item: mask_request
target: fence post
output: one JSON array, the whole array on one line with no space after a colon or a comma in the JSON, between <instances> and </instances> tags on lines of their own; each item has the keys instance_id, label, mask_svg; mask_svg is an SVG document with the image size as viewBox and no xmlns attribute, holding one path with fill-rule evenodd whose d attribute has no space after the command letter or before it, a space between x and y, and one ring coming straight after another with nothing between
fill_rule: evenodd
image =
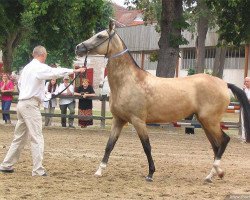
<instances>
[{"instance_id":1,"label":"fence post","mask_svg":"<svg viewBox=\"0 0 250 200\"><path fill-rule=\"evenodd\" d=\"M102 117L100 126L102 127L100 128L105 128L105 119L106 115L105 117L106 111L106 99L107 95L102 95L101 104L101 117Z\"/></svg>"}]
</instances>

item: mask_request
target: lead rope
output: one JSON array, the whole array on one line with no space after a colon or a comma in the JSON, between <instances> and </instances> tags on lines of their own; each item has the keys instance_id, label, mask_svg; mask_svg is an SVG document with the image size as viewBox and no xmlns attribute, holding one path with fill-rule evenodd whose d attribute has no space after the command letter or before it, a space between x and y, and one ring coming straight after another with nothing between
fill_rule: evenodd
<instances>
[{"instance_id":1,"label":"lead rope","mask_svg":"<svg viewBox=\"0 0 250 200\"><path fill-rule=\"evenodd\" d=\"M46 102L53 100L52 99L56 98L62 94L65 90L69 88L69 86L73 84L73 82L77 79L75 78L79 77L80 73L77 73L73 80L72 80L68 86L64 88L61 92L57 94L52 96L49 100L43 101ZM87 69L87 59L89 51L88 53L88 50L84 61L84 66L83 67ZM83 72L86 73L86 72L87 71Z\"/></svg>"}]
</instances>

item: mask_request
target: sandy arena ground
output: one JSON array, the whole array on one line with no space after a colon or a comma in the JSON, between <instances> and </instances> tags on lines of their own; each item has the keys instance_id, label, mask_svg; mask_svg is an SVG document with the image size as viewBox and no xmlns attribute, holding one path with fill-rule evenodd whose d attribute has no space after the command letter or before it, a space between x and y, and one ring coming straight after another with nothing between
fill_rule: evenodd
<instances>
[{"instance_id":1,"label":"sandy arena ground","mask_svg":"<svg viewBox=\"0 0 250 200\"><path fill-rule=\"evenodd\" d=\"M197 200L208 199L219 200L223 199L230 194L245 194L242 199L250 199L250 144L241 144L237 135L237 131L228 131L231 137L231 141L226 151L222 160L222 167L225 171L225 177L221 180L216 177L213 183L209 184L205 184L203 180L210 170L212 165L213 155L211 147L202 130L196 131L196 135L185 135L183 129L173 129L165 130L151 129L149 134L152 147L152 152L156 167L156 171L154 177L154 182L146 182L144 178L148 171L148 167L147 160L138 137L130 128L126 128L119 139L110 157L109 164L101 179L93 176L101 160L104 153L104 149L109 136L109 131L90 128L84 129L72 129L56 127L57 128L44 128L45 146L44 165L49 173L48 177L31 177L32 164L29 144L26 146L21 155L19 163L15 165L15 173L11 174L4 174L0 173L0 200L11 200L23 199L34 200L38 199L55 200L104 199L170 199ZM13 135L14 126L0 125L0 160L2 161L11 142ZM232 195L229 199L235 199Z\"/></svg>"}]
</instances>

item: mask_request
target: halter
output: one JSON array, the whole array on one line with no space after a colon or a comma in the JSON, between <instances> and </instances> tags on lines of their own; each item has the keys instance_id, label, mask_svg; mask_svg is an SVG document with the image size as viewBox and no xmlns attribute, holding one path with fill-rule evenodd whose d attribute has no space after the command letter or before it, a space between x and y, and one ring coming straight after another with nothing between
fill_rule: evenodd
<instances>
[{"instance_id":1,"label":"halter","mask_svg":"<svg viewBox=\"0 0 250 200\"><path fill-rule=\"evenodd\" d=\"M109 48L109 44L111 40L116 33L115 31L110 35L108 31L107 32L109 36L109 37L104 40L97 45L92 48L90 48L88 49L86 45L82 42L80 45L83 45L85 48L87 52L87 53L86 57L88 55L89 51L90 51L98 47L108 40L109 40L108 43L107 51L106 52L105 57L107 57L107 55Z\"/></svg>"},{"instance_id":2,"label":"halter","mask_svg":"<svg viewBox=\"0 0 250 200\"><path fill-rule=\"evenodd\" d=\"M109 59L115 58L120 56L127 52L129 50L127 48L122 51L117 53L110 56Z\"/></svg>"},{"instance_id":3,"label":"halter","mask_svg":"<svg viewBox=\"0 0 250 200\"><path fill-rule=\"evenodd\" d=\"M112 38L116 33L114 30L114 32L111 36L107 30L109 36L108 40L109 39L107 50L105 56L106 58L110 59L118 57L122 55L128 51L127 47L126 46L125 44L126 49L125 49L122 51L110 56L111 57L107 57L107 54L109 49L109 45ZM123 43L124 44L123 40L121 40ZM120 39L121 39L119 35L118 35Z\"/></svg>"},{"instance_id":4,"label":"halter","mask_svg":"<svg viewBox=\"0 0 250 200\"><path fill-rule=\"evenodd\" d=\"M120 37L119 35L118 35L121 40L125 46L127 48L123 50L122 51L108 57L107 55L109 50L110 42L114 35L116 34L118 34L114 31L111 35L108 30L106 30L109 36L109 37L104 40L100 43L92 48L90 48L88 49L86 45L82 42L81 45L83 45L87 52L86 58L89 52L90 51L98 47L108 40L108 44L106 52L104 55L106 56L104 57L110 59L118 57L122 55L127 52L128 52L128 49L121 38Z\"/></svg>"}]
</instances>

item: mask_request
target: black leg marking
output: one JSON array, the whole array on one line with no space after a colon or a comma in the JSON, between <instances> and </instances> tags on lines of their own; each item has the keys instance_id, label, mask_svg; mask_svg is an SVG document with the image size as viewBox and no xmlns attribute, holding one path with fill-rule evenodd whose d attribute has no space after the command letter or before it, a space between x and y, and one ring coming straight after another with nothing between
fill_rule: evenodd
<instances>
[{"instance_id":1,"label":"black leg marking","mask_svg":"<svg viewBox=\"0 0 250 200\"><path fill-rule=\"evenodd\" d=\"M105 153L103 158L102 161L104 163L108 163L109 155L110 157L111 152L113 149L118 139L118 137L112 138L114 137L110 137L108 141L105 149Z\"/></svg>"},{"instance_id":2,"label":"black leg marking","mask_svg":"<svg viewBox=\"0 0 250 200\"><path fill-rule=\"evenodd\" d=\"M221 159L222 156L230 140L230 137L222 131L223 132L222 136L222 140L221 144L218 149L218 151L216 155L216 159Z\"/></svg>"},{"instance_id":3,"label":"black leg marking","mask_svg":"<svg viewBox=\"0 0 250 200\"><path fill-rule=\"evenodd\" d=\"M153 181L153 175L155 171L155 167L153 159L151 153L151 146L149 140L149 138L142 138L141 141L143 148L148 160L149 168L149 173L147 177L146 178L147 181Z\"/></svg>"}]
</instances>

